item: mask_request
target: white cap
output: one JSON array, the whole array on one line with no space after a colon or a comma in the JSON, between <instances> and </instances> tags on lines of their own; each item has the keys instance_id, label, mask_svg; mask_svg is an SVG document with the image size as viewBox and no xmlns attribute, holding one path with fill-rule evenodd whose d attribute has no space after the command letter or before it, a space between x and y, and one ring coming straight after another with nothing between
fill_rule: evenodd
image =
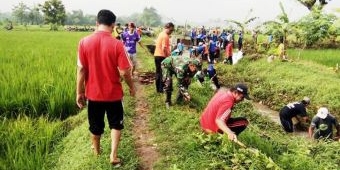
<instances>
[{"instance_id":1,"label":"white cap","mask_svg":"<svg viewBox=\"0 0 340 170\"><path fill-rule=\"evenodd\" d=\"M316 116L317 116L322 119L325 119L329 113L328 109L326 107L323 107L319 108L319 109Z\"/></svg>"},{"instance_id":2,"label":"white cap","mask_svg":"<svg viewBox=\"0 0 340 170\"><path fill-rule=\"evenodd\" d=\"M304 97L303 100L304 102L305 100L306 104L309 104L310 102L310 98L308 97Z\"/></svg>"}]
</instances>

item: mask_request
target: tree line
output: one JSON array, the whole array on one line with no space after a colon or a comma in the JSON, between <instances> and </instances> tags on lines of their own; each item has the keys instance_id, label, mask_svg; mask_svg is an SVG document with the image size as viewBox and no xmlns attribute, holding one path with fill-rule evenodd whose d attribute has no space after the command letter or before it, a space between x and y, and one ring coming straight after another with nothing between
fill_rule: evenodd
<instances>
[{"instance_id":1,"label":"tree line","mask_svg":"<svg viewBox=\"0 0 340 170\"><path fill-rule=\"evenodd\" d=\"M48 0L41 4L30 6L22 2L16 5L14 5L11 14L5 13L0 13L0 19L1 23L9 24L13 22L22 25L40 25L47 24L51 25L51 29L56 30L58 26L71 25L77 25L81 26L92 25L96 22L96 15L85 14L81 9L68 12L65 11L65 6L63 5L61 0ZM145 7L142 13L135 13L129 16L118 17L117 22L126 23L133 21L138 25L142 25L148 27L154 27L158 26L162 24L162 18L157 12L155 8L151 7Z\"/></svg>"}]
</instances>

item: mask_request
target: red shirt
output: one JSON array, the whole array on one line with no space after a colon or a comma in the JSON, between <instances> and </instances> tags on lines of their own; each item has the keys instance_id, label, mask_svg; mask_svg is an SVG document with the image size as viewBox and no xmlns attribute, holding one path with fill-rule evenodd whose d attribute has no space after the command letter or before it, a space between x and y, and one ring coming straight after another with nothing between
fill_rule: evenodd
<instances>
[{"instance_id":1,"label":"red shirt","mask_svg":"<svg viewBox=\"0 0 340 170\"><path fill-rule=\"evenodd\" d=\"M80 40L78 48L78 57L79 63L86 71L85 75L86 97L91 100L96 101L117 101L122 99L123 95L123 91L122 86L120 80L120 74L118 68L122 70L129 69L132 65L130 59L128 58L122 42L113 38L110 32L98 31Z\"/></svg>"},{"instance_id":2,"label":"red shirt","mask_svg":"<svg viewBox=\"0 0 340 170\"><path fill-rule=\"evenodd\" d=\"M230 118L231 114L231 110L235 103L235 99L230 91L229 91L225 89L222 89L217 92L209 102L207 106L204 110L200 120L201 127L203 130L216 133L219 129L215 121L217 119L221 119L225 121L225 122Z\"/></svg>"},{"instance_id":3,"label":"red shirt","mask_svg":"<svg viewBox=\"0 0 340 170\"><path fill-rule=\"evenodd\" d=\"M226 53L226 57L232 57L233 55L233 47L232 43L229 43L227 46Z\"/></svg>"}]
</instances>

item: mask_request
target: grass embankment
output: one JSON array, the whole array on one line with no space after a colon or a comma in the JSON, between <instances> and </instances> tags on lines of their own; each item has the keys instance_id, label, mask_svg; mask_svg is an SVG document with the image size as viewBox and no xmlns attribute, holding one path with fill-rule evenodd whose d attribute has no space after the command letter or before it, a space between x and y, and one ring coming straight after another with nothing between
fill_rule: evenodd
<instances>
[{"instance_id":1,"label":"grass embankment","mask_svg":"<svg viewBox=\"0 0 340 170\"><path fill-rule=\"evenodd\" d=\"M262 101L267 105L278 111L281 107L290 102L295 101L300 101L305 96L309 96L312 103L308 109L311 117L315 114L318 108L323 105L328 106L331 112L339 118L340 118L340 101L338 95L340 91L338 87L340 74L333 71L333 69L315 62L304 60L289 62L285 62L275 61L271 63L266 62L266 59L261 59L255 62L253 61L244 61L233 67L224 67L222 81L233 83L231 82L243 81L248 83L255 101Z\"/></svg>"},{"instance_id":2,"label":"grass embankment","mask_svg":"<svg viewBox=\"0 0 340 170\"><path fill-rule=\"evenodd\" d=\"M279 126L258 114L249 101L243 103L236 106L234 112L235 116L244 116L250 118L251 126L238 138L248 146L257 149L241 149L227 140L224 135L206 135L201 132L199 125L200 114L213 93L206 84L203 89L193 83L190 90L193 98L192 102L183 106L175 106L167 111L164 106L164 96L155 94L153 85L147 87L148 101L151 105L152 127L156 131L158 146L165 157L156 165L154 169L299 169L303 170L310 169L336 169L340 168L339 143L314 142L305 138L285 134ZM310 116L314 115L317 108L322 105L327 104L333 114L338 115L339 103L336 96L338 92L339 75L326 67L316 63L303 60L285 63L277 61L269 63L264 59L253 61L245 59L237 65L233 66L218 64L217 68L220 79L225 85L229 86L239 82L245 82L249 85L251 94L255 101L261 101L277 110L289 102L301 100L303 96L311 97L312 103L309 109Z\"/></svg>"},{"instance_id":3,"label":"grass embankment","mask_svg":"<svg viewBox=\"0 0 340 170\"><path fill-rule=\"evenodd\" d=\"M111 140L110 131L108 127L107 120L105 131L101 139L101 149L102 153L99 157L94 156L93 152L91 148L90 135L88 128L88 124L87 120L85 122L73 130L57 145L55 150L47 162L46 168L49 169L62 170L66 169L71 170L78 170L83 169L90 170L94 169L98 170L105 169L109 169L113 168L109 161L109 157L111 149ZM119 147L118 153L123 162L123 166L118 169L124 169L128 170L133 169L137 169L138 165L138 158L134 149L134 143L132 133L132 118L134 114L134 110L135 101L129 97L125 97L124 103L125 115L124 123L125 127L122 132L121 141ZM86 119L87 119L87 113L86 109L78 115Z\"/></svg>"}]
</instances>

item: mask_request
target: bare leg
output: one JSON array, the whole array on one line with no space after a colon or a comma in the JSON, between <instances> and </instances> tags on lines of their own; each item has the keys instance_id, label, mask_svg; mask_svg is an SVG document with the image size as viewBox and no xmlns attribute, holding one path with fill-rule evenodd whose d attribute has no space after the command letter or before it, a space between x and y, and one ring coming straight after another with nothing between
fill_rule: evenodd
<instances>
[{"instance_id":1,"label":"bare leg","mask_svg":"<svg viewBox=\"0 0 340 170\"><path fill-rule=\"evenodd\" d=\"M94 154L96 155L100 155L100 140L101 136L99 135L95 135L91 134L92 148L93 146Z\"/></svg>"},{"instance_id":2,"label":"bare leg","mask_svg":"<svg viewBox=\"0 0 340 170\"><path fill-rule=\"evenodd\" d=\"M117 155L118 146L119 144L121 135L121 131L119 130L112 129L111 132L111 138L112 142L111 147L110 162L113 164L121 162L120 161Z\"/></svg>"}]
</instances>

